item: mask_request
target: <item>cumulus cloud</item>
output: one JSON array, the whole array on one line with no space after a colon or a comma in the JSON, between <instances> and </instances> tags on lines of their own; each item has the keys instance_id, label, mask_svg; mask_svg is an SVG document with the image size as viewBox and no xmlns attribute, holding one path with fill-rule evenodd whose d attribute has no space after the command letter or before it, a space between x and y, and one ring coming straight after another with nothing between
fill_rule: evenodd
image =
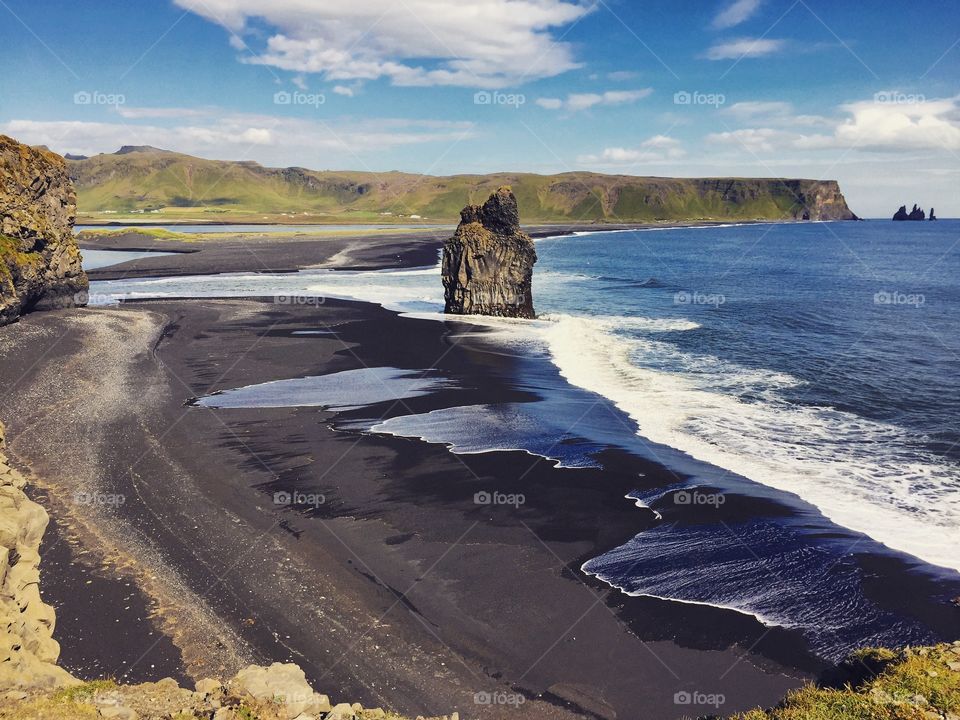
<instances>
[{"instance_id":1,"label":"cumulus cloud","mask_svg":"<svg viewBox=\"0 0 960 720\"><path fill-rule=\"evenodd\" d=\"M578 162L583 165L606 167L632 165L643 163L661 163L679 159L686 154L678 140L664 135L656 135L643 142L637 148L609 147L604 149L601 153L584 155L578 158Z\"/></svg>"},{"instance_id":2,"label":"cumulus cloud","mask_svg":"<svg viewBox=\"0 0 960 720\"><path fill-rule=\"evenodd\" d=\"M741 24L753 16L761 6L762 0L735 0L733 3L727 6L717 14L712 23L713 27L717 29L726 29Z\"/></svg>"},{"instance_id":3,"label":"cumulus cloud","mask_svg":"<svg viewBox=\"0 0 960 720\"><path fill-rule=\"evenodd\" d=\"M755 153L768 153L783 149L813 150L850 149L887 153L927 151L960 151L960 97L927 100L921 97L890 93L878 93L878 99L844 104L838 109L848 115L845 119L832 122L832 133L806 134L797 130L798 126L829 123L828 119L817 116L792 116L787 112L783 117L787 119L779 128L770 126L771 116L766 117L767 127L745 128L710 134L706 138L709 143L739 146ZM758 114L751 115L748 110L776 110L772 107L762 108L758 106L742 109L741 116L747 119L758 119Z\"/></svg>"},{"instance_id":4,"label":"cumulus cloud","mask_svg":"<svg viewBox=\"0 0 960 720\"><path fill-rule=\"evenodd\" d=\"M347 4L330 0L270 0L175 0L176 4L228 29L235 47L239 36L252 46L258 33L250 28L270 27L265 47L251 47L257 56L243 60L300 73L320 73L331 81L388 78L394 85L413 86L449 85L488 88L499 88L560 74L578 67L571 44L555 39L553 30L570 25L594 10L595 6L564 0L485 0L469 3L453 3L448 0L353 0Z\"/></svg>"},{"instance_id":5,"label":"cumulus cloud","mask_svg":"<svg viewBox=\"0 0 960 720\"><path fill-rule=\"evenodd\" d=\"M708 49L704 55L707 59L714 60L735 59L761 57L777 53L785 47L786 41L778 39L751 38L747 37L716 44Z\"/></svg>"},{"instance_id":6,"label":"cumulus cloud","mask_svg":"<svg viewBox=\"0 0 960 720\"><path fill-rule=\"evenodd\" d=\"M619 91L608 91L601 93L589 93L569 94L566 99L554 98L540 98L536 100L537 104L546 109L555 110L563 109L574 112L585 110L598 106L610 106L627 104L636 102L652 94L653 90L649 88L643 89Z\"/></svg>"},{"instance_id":7,"label":"cumulus cloud","mask_svg":"<svg viewBox=\"0 0 960 720\"><path fill-rule=\"evenodd\" d=\"M918 150L960 150L960 96L943 99L927 99L917 96L878 93L880 100L864 101L845 105L840 108L851 115L836 128L834 136L838 144L882 151L903 149Z\"/></svg>"},{"instance_id":8,"label":"cumulus cloud","mask_svg":"<svg viewBox=\"0 0 960 720\"><path fill-rule=\"evenodd\" d=\"M333 93L348 97L353 97L355 93L352 88L344 85L336 85L333 89Z\"/></svg>"},{"instance_id":9,"label":"cumulus cloud","mask_svg":"<svg viewBox=\"0 0 960 720\"><path fill-rule=\"evenodd\" d=\"M122 144L148 145L202 157L222 159L254 159L268 165L307 165L307 158L317 158L311 164L315 167L329 167L329 161L355 166L363 165L358 156L405 146L437 143L444 147L475 134L473 123L430 120L420 121L389 119L362 121L329 121L227 113L211 109L208 114L184 124L137 124L118 122L45 121L17 119L0 124L0 133L12 136L25 143L46 145L59 152L72 152L87 155L114 152Z\"/></svg>"}]
</instances>

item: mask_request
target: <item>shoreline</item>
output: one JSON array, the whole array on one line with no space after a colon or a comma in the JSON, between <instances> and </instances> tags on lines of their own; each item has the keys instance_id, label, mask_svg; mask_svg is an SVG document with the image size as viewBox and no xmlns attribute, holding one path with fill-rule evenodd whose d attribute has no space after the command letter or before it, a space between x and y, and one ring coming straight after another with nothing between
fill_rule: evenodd
<instances>
[{"instance_id":1,"label":"shoreline","mask_svg":"<svg viewBox=\"0 0 960 720\"><path fill-rule=\"evenodd\" d=\"M414 712L431 711L428 701L444 708L475 712L446 681L421 678L423 671L399 660L413 647L408 642L433 644L432 657L448 655L445 673L455 674L477 692L489 687L492 691L520 683L531 699L524 707L536 717L550 717L534 696L565 698L568 708L591 706L599 718L634 704L638 673L650 687L663 687L663 697L646 699L650 717L672 717L675 707L664 683L679 687L657 658L698 678L717 677L734 667L722 682L730 697L743 698L741 707L774 702L789 688L800 684L800 679L756 669L755 665L777 667L758 655L742 663L742 650L722 650L731 640L721 640L716 650L689 650L670 641L664 622L677 629L697 614L704 630L726 615L720 611L676 609L674 604L644 601L643 623L660 627L656 639L645 642L632 633L624 635L622 621L609 612L626 601L598 583L592 587L575 574L580 562L600 547L609 547L633 534L637 520L632 504L623 500L621 491L597 494L580 470L562 470L540 461L525 482L535 482L551 511L539 521L530 516L521 523L499 512L485 520L471 501L478 478L500 477L502 485L509 483L516 453L489 453L466 460L476 476L444 449L405 439L362 436L326 429L315 410L293 409L276 411L221 411L228 428L203 419L208 413L188 416L164 438L164 449L143 462L154 468L146 477L175 462L190 481L181 491L197 500L212 491L217 515L234 516L265 530L275 524L288 553L306 563L299 581L284 593L284 602L304 609L316 606L301 595L302 578L322 567L343 577L332 585L341 594L358 600L342 603L349 608L372 604L389 613L391 628L379 643L375 656L362 662L364 672L334 677L348 668L338 665L324 670L315 653L295 646L290 658L303 664L317 689ZM403 327L405 335L442 343L444 323L397 318L394 313L360 303L334 302L321 309L281 308L250 300L134 302L119 310L92 310L28 316L24 323L67 321L70 315L113 316L118 323L125 315L170 313L161 324L156 358L195 390L213 390L276 378L278 368L267 345L282 347L284 374L314 373L326 352L334 370L351 360L343 345L361 353L364 363L385 363L394 349L383 345L393 333L388 327ZM255 561L245 577L234 578L234 598L265 593L264 599L256 602L255 625L233 628L263 653L290 652L284 645L312 642L288 630L291 639L280 643L257 628L264 624L276 631L291 619L275 615L279 600L267 601L273 591L250 587L249 583L267 579ZM221 556L225 548L209 541L211 516L204 512L205 522L192 519L176 533L183 538L173 544L155 538L194 590L210 584L203 566L191 554L198 549ZM278 482L325 493L334 499L317 518L282 511L279 518L256 497L269 496ZM196 364L214 346L225 358L237 352L231 348L252 330L261 338L258 348L222 382L202 388L210 358ZM146 505L139 510L131 500L121 508L123 515L147 532L152 509L177 507L165 490L150 481L136 486ZM317 312L329 313L331 323L368 326L357 330L366 342L291 336L295 329L317 321ZM360 486L324 479L315 462L302 463L306 457L329 457L332 463L343 451L345 443L367 459L353 469L341 468L345 478L364 479ZM407 671L386 673L386 677L404 677L405 690L385 691L356 685L349 677L384 678L383 686L396 686L397 680L385 680L382 654L391 644L400 646L388 652ZM566 615L578 641L570 645L572 632L535 667L530 667L551 643L541 640L557 633L542 624L549 618L559 621ZM569 514L566 505L574 491L579 517L588 524L574 533L571 526L558 537L549 537L570 522L547 519L551 513ZM483 397L516 395L502 382L476 377ZM182 387L180 401L168 399L160 403L168 419L183 413L182 400L202 392L187 393ZM227 596L209 599L222 609L218 614L234 623L245 612L222 612L234 602ZM436 562L435 576L411 584L410 568L430 568ZM243 318L224 338L224 325L209 321L223 314ZM509 614L498 621L488 615L505 597L512 597ZM385 485L368 475L370 461L382 465L389 479ZM616 657L616 665L636 668L627 676L616 677L604 667ZM518 621L524 628L543 626L523 643L517 643ZM459 343L450 351L460 368L470 353ZM218 338L184 345L185 337L212 331ZM478 536L467 546L457 541L471 523ZM110 491L131 492L127 481L115 475ZM110 438L110 446L126 445L137 433ZM452 488L445 478L458 473L467 487ZM415 349L394 360L419 365ZM623 458L632 469L624 470L623 483L631 482L636 460ZM491 362L489 355L470 362L478 371ZM283 315L280 324L261 319L264 312ZM347 624L348 611L339 607L337 624ZM575 710L549 705L560 718ZM279 480L256 462L265 457ZM416 667L440 667L439 663L422 660ZM759 623L754 623L755 639L766 632ZM188 538L189 554L176 550ZM491 588L492 570L503 576ZM222 479L211 487L211 472ZM207 529L199 537L192 524ZM329 533L333 529L351 551ZM127 404L142 405L142 400L126 399ZM434 633L440 633L444 642L438 645ZM604 509L587 509L598 501ZM450 591L460 585L469 593ZM246 480L237 485L237 471ZM388 703L373 699L391 697Z\"/></svg>"},{"instance_id":2,"label":"shoreline","mask_svg":"<svg viewBox=\"0 0 960 720\"><path fill-rule=\"evenodd\" d=\"M223 233L223 237L195 242L138 235L134 227L129 234L81 238L81 250L116 250L142 252L167 252L182 256L165 261L161 258L145 258L89 271L91 281L117 279L221 274L243 272L293 273L304 269L323 268L350 270L372 270L426 267L433 265L444 241L453 232L448 229L427 229L422 233L381 234L317 238L277 233L275 237L242 238L233 233ZM741 221L701 221L599 225L579 225L569 224L525 226L525 230L535 240L564 237L578 234L717 227L734 222L742 225L771 223L782 224L804 221L745 220Z\"/></svg>"},{"instance_id":3,"label":"shoreline","mask_svg":"<svg viewBox=\"0 0 960 720\"><path fill-rule=\"evenodd\" d=\"M183 405L189 398L245 385L365 367L442 368L460 378L457 403L529 402L516 357L489 351L484 327L458 320L405 317L370 303L334 299L315 307L277 305L266 298L136 300L114 307L27 315L16 328L29 372L22 390L31 398L12 423L16 448L61 495L57 521L79 510L63 502L84 476L95 480L94 489L123 494L130 501L102 515L105 557L135 530L149 552L130 544L133 573L173 648L196 675L224 632L235 650L220 654L224 675L238 657L301 663L317 690L415 714L457 709L469 716L498 717L494 707L480 713L471 699L474 692L523 692L528 699L519 717L624 717L644 703L645 718L676 717L673 693L695 687L728 695L724 713L777 703L784 693L828 668L810 655L797 632L765 626L738 610L627 595L580 570L585 562L632 539L647 522L629 494L640 475L667 485L675 471L613 447L603 451L604 470L563 468L524 450L455 455L442 445L337 428L351 416L309 408L207 410ZM385 256L350 239L322 249L328 264L362 258L377 268L416 267L430 241ZM517 512L474 505L473 493L490 488L536 498ZM42 449L57 439L58 423L85 439L62 452L82 470L70 474ZM321 493L330 501L315 509L276 508L273 492ZM109 406L80 418L58 395L105 397ZM405 401L417 413L449 405L451 396L442 392ZM181 604L198 600L210 611L197 618L183 617ZM0 357L0 378L13 377L11 356ZM877 578L889 575L890 561L876 557ZM297 334L318 326L334 329L334 336ZM103 371L115 358L126 379ZM169 597L176 586L189 601ZM657 693L638 699L638 686ZM213 644L195 643L206 632ZM113 630L105 618L97 631ZM56 590L69 602L67 585Z\"/></svg>"}]
</instances>

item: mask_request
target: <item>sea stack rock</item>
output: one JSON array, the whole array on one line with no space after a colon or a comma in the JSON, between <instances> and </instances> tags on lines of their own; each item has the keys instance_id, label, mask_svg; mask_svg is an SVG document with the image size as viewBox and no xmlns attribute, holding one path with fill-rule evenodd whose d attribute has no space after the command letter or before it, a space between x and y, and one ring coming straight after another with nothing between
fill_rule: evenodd
<instances>
[{"instance_id":1,"label":"sea stack rock","mask_svg":"<svg viewBox=\"0 0 960 720\"><path fill-rule=\"evenodd\" d=\"M88 281L81 265L81 256L72 230L76 212L76 195L63 158L47 150L27 146L0 134L0 326L14 321L22 314L31 310L60 308L74 306L88 288Z\"/></svg>"},{"instance_id":2,"label":"sea stack rock","mask_svg":"<svg viewBox=\"0 0 960 720\"><path fill-rule=\"evenodd\" d=\"M501 187L481 206L468 206L461 211L461 221L454 236L446 241L443 251L442 275L445 292L445 312L453 314L475 314L505 317L535 318L531 292L533 267L537 260L534 244L530 237L521 230L517 200L509 187Z\"/></svg>"},{"instance_id":3,"label":"sea stack rock","mask_svg":"<svg viewBox=\"0 0 960 720\"><path fill-rule=\"evenodd\" d=\"M926 219L926 215L923 210L915 204L912 209L908 214L906 210L906 206L901 206L892 219L895 221L922 221Z\"/></svg>"},{"instance_id":4,"label":"sea stack rock","mask_svg":"<svg viewBox=\"0 0 960 720\"><path fill-rule=\"evenodd\" d=\"M935 208L931 207L929 215L929 221L934 221L938 219L935 215L934 209Z\"/></svg>"}]
</instances>

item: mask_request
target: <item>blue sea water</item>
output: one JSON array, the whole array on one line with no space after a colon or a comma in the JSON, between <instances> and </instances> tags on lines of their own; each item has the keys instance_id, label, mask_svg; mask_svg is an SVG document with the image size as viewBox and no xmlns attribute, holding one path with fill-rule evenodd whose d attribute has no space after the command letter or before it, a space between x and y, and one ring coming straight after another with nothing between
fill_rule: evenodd
<instances>
[{"instance_id":1,"label":"blue sea water","mask_svg":"<svg viewBox=\"0 0 960 720\"><path fill-rule=\"evenodd\" d=\"M633 540L585 563L584 570L629 593L727 607L753 614L768 624L802 628L817 651L830 658L869 642L924 642L936 637L921 621L891 612L867 597L858 553L888 551L954 584L960 561L960 220L932 223L867 222L740 225L582 234L540 240L533 292L538 321L470 319L488 328L502 352L515 355L540 403L455 407L369 423L368 430L446 443L455 453L520 448L573 468L594 463L597 448L615 444L676 469L686 479L671 487L639 486L624 502L636 503L644 527ZM122 298L188 296L276 296L281 303L328 296L368 300L417 316L438 318L443 303L438 267L402 271L364 272L307 271L291 275L244 274L95 283L92 294ZM738 499L762 497L808 509L788 519L689 521L677 496L708 499L720 492L732 508ZM550 362L567 383L551 388L534 363Z\"/></svg>"}]
</instances>

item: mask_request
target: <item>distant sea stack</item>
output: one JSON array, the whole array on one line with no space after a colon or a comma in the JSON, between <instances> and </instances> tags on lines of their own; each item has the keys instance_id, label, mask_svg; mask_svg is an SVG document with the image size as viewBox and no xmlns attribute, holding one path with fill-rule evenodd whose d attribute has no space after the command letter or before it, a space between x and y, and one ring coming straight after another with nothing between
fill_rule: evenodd
<instances>
[{"instance_id":1,"label":"distant sea stack","mask_svg":"<svg viewBox=\"0 0 960 720\"><path fill-rule=\"evenodd\" d=\"M461 221L453 237L447 240L443 248L442 276L445 292L445 312L452 314L475 314L505 317L535 318L532 297L532 275L537 256L533 241L520 227L518 203L510 187L501 187L481 206L468 206L461 211Z\"/></svg>"},{"instance_id":2,"label":"distant sea stack","mask_svg":"<svg viewBox=\"0 0 960 720\"><path fill-rule=\"evenodd\" d=\"M926 219L926 213L914 203L912 210L908 213L905 206L901 206L892 219L895 221L922 221ZM931 219L933 219L933 210L931 207Z\"/></svg>"},{"instance_id":3,"label":"distant sea stack","mask_svg":"<svg viewBox=\"0 0 960 720\"><path fill-rule=\"evenodd\" d=\"M934 209L935 208L931 207L929 215L929 220L931 221L935 221L938 219L935 215Z\"/></svg>"},{"instance_id":4,"label":"distant sea stack","mask_svg":"<svg viewBox=\"0 0 960 720\"><path fill-rule=\"evenodd\" d=\"M60 308L74 306L78 295L88 289L88 279L82 268L80 252L72 231L76 210L76 196L63 158L47 150L27 146L0 134L0 325L11 323L30 310Z\"/></svg>"}]
</instances>

